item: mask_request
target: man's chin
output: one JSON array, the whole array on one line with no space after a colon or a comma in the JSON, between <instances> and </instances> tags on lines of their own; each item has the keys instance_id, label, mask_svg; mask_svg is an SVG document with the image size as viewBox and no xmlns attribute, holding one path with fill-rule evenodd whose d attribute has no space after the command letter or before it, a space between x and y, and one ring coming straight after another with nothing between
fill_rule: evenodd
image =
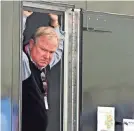
<instances>
[{"instance_id":1,"label":"man's chin","mask_svg":"<svg viewBox=\"0 0 134 131\"><path fill-rule=\"evenodd\" d=\"M39 67L42 68L46 67L48 64L40 64Z\"/></svg>"}]
</instances>

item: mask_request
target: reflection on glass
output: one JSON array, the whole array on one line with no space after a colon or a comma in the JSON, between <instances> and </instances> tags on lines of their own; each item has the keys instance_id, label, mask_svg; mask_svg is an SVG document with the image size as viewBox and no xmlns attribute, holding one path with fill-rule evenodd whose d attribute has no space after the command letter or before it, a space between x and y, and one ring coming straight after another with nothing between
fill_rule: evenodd
<instances>
[{"instance_id":1,"label":"reflection on glass","mask_svg":"<svg viewBox=\"0 0 134 131\"><path fill-rule=\"evenodd\" d=\"M1 127L2 131L7 131L11 130L11 101L7 96L6 98L2 98L1 101Z\"/></svg>"},{"instance_id":2,"label":"reflection on glass","mask_svg":"<svg viewBox=\"0 0 134 131\"><path fill-rule=\"evenodd\" d=\"M16 103L12 103L11 101L12 100L7 97L3 98L5 97L1 98L1 126L0 126L2 130L3 131L9 131L11 130L11 126L12 127L12 131L19 131L17 130L18 128L18 105ZM12 125L11 124L12 122Z\"/></svg>"}]
</instances>

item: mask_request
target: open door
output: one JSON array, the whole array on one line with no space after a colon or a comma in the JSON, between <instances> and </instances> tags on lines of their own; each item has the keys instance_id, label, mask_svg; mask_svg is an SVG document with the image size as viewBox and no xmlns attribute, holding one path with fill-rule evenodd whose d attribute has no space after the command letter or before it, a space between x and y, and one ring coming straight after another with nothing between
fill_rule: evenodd
<instances>
[{"instance_id":1,"label":"open door","mask_svg":"<svg viewBox=\"0 0 134 131\"><path fill-rule=\"evenodd\" d=\"M51 79L51 82L48 87L49 89L49 108L47 112L48 118L48 124L47 131L53 131L51 130L60 131L60 130L62 131L63 125L62 126L63 120L63 99L64 93L63 95L64 85L64 81L66 81L62 78L64 78L65 71L63 70L67 68L64 68L64 62L68 60L66 57L68 55L66 51L68 47L67 35L65 35L65 39L66 39L64 43L64 52L61 60L55 65L51 68L51 77L48 79ZM43 19L43 17L49 13L57 14L59 17L59 22L62 29L67 34L68 34L68 30L65 30L66 25L68 21L65 22L64 17L65 12L72 9L74 7L72 6L64 5L52 2L23 2L23 10L28 10L33 11L33 14L28 18L28 22L30 23L26 23L27 26L25 31L24 32L24 33L26 37L24 38L29 39L29 35L28 30L36 27L33 26L37 26L40 27L41 25L45 25L42 23L46 23L46 26L48 26L46 22L47 21L49 21L49 18ZM38 25L35 25L36 23ZM35 21L35 24L34 23ZM28 27L29 26L31 27Z\"/></svg>"},{"instance_id":2,"label":"open door","mask_svg":"<svg viewBox=\"0 0 134 131\"><path fill-rule=\"evenodd\" d=\"M31 19L33 15L34 15L38 16L32 21L38 21L41 23L43 19L38 17L40 15L51 13L57 14L59 17L59 22L63 31L65 32L64 51L62 58L55 66L51 68L51 83L49 87L50 97L50 108L48 111L48 124L47 131L74 131L79 130L79 118L80 114L79 101L81 96L78 94L80 94L80 90L81 84L79 80L82 78L80 77L81 71L81 38L81 25L82 17L81 10L77 9L75 9L73 5L69 5L52 2L23 2L23 10L33 11L34 13L29 17L29 21ZM29 27L26 27L26 31L24 31L25 35L29 38L27 28ZM29 22L30 29L33 29L31 25L35 22L31 22L30 24ZM21 127L21 122L20 125Z\"/></svg>"}]
</instances>

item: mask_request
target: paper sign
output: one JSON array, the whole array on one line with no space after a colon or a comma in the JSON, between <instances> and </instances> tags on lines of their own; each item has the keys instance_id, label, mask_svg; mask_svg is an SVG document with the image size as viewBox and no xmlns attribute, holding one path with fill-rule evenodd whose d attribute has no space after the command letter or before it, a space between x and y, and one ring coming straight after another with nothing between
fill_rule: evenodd
<instances>
[{"instance_id":1,"label":"paper sign","mask_svg":"<svg viewBox=\"0 0 134 131\"><path fill-rule=\"evenodd\" d=\"M113 107L98 107L97 112L97 131L115 131L115 108Z\"/></svg>"},{"instance_id":2,"label":"paper sign","mask_svg":"<svg viewBox=\"0 0 134 131\"><path fill-rule=\"evenodd\" d=\"M123 127L124 131L134 131L134 119L123 119Z\"/></svg>"}]
</instances>

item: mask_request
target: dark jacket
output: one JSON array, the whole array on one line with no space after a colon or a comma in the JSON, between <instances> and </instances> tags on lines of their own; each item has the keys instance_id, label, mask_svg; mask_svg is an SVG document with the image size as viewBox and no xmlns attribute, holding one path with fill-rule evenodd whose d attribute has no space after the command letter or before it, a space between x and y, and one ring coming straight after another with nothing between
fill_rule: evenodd
<instances>
[{"instance_id":1,"label":"dark jacket","mask_svg":"<svg viewBox=\"0 0 134 131\"><path fill-rule=\"evenodd\" d=\"M47 112L45 108L44 99L44 92L43 85L41 79L41 75L40 77L41 71L29 60L31 72L31 74L29 78L23 81L22 86L22 131L46 131L46 128L48 123ZM49 65L47 68L47 76L48 78L50 73ZM49 100L49 95L48 97L48 102Z\"/></svg>"}]
</instances>

